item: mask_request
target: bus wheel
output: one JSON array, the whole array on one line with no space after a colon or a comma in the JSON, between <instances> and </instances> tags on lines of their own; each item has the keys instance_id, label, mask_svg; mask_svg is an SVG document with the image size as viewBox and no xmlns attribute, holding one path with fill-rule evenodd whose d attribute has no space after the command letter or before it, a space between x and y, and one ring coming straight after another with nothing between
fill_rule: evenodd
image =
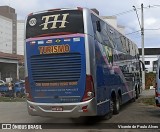
<instances>
[{"instance_id":1,"label":"bus wheel","mask_svg":"<svg viewBox=\"0 0 160 132\"><path fill-rule=\"evenodd\" d=\"M113 114L118 114L120 110L120 97L118 95L116 99L116 96L113 100Z\"/></svg>"},{"instance_id":2,"label":"bus wheel","mask_svg":"<svg viewBox=\"0 0 160 132\"><path fill-rule=\"evenodd\" d=\"M136 96L136 99L138 99L139 95L139 89L137 88L135 92Z\"/></svg>"}]
</instances>

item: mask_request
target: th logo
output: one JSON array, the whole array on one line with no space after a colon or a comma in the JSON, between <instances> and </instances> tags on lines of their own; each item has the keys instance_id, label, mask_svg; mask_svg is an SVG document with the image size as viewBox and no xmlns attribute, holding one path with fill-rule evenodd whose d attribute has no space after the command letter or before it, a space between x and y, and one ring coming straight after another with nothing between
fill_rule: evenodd
<instances>
[{"instance_id":1,"label":"th logo","mask_svg":"<svg viewBox=\"0 0 160 132\"><path fill-rule=\"evenodd\" d=\"M69 14L69 13L65 14L62 14L62 20L58 20L58 19L60 15L61 14L53 15L44 16L43 15L42 20L45 20L45 22L39 26L43 26L42 30L47 30L48 28L48 24L52 24L52 27L51 25L50 29L61 28L65 28L66 27L65 24L68 23L70 23L66 21L67 17ZM62 24L58 27L57 28L57 23L61 23ZM53 21L49 21L49 19L50 19L53 18Z\"/></svg>"}]
</instances>

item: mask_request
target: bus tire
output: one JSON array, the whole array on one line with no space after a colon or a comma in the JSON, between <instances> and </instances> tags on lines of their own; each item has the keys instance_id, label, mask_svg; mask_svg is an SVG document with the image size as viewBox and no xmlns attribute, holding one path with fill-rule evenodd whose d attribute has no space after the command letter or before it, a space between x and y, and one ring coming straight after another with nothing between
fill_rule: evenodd
<instances>
[{"instance_id":1,"label":"bus tire","mask_svg":"<svg viewBox=\"0 0 160 132\"><path fill-rule=\"evenodd\" d=\"M139 97L139 89L137 87L135 92L136 96L135 94L137 100Z\"/></svg>"},{"instance_id":2,"label":"bus tire","mask_svg":"<svg viewBox=\"0 0 160 132\"><path fill-rule=\"evenodd\" d=\"M117 97L113 99L113 114L118 114L120 110L120 99L119 94Z\"/></svg>"}]
</instances>

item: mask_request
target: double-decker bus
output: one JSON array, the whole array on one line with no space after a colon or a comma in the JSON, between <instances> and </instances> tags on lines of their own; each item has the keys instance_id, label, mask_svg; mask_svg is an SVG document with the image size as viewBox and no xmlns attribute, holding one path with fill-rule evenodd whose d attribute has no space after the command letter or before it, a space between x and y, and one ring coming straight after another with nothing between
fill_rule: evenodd
<instances>
[{"instance_id":1,"label":"double-decker bus","mask_svg":"<svg viewBox=\"0 0 160 132\"><path fill-rule=\"evenodd\" d=\"M88 8L78 8L80 7L73 9L55 9L29 14L26 21L25 58L25 84L27 99L27 107L30 115L38 116L59 117L66 117L95 116L99 116L106 117L106 115L119 114L120 106L130 100L135 100L139 95L141 91L141 69L139 58L139 54L137 46L125 36L123 35L102 19L94 12Z\"/></svg>"}]
</instances>

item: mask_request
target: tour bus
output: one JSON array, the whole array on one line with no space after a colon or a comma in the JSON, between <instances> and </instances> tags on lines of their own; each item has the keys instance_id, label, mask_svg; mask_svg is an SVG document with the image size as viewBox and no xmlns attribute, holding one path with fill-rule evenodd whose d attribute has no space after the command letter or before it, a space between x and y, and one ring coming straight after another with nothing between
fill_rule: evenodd
<instances>
[{"instance_id":1,"label":"tour bus","mask_svg":"<svg viewBox=\"0 0 160 132\"><path fill-rule=\"evenodd\" d=\"M155 92L155 98L156 106L160 107L160 55L158 58L157 65L156 78Z\"/></svg>"},{"instance_id":2,"label":"tour bus","mask_svg":"<svg viewBox=\"0 0 160 132\"><path fill-rule=\"evenodd\" d=\"M130 100L135 100L139 95L141 91L141 74L142 68L139 59L139 54L137 46L125 36L119 32L106 22L92 10L78 7L73 9L53 9L29 14L26 19L25 46L25 84L27 100L27 106L29 114L35 116L58 117L74 118L84 116L97 116L106 117L106 115L118 114L120 110L120 106Z\"/></svg>"}]
</instances>

